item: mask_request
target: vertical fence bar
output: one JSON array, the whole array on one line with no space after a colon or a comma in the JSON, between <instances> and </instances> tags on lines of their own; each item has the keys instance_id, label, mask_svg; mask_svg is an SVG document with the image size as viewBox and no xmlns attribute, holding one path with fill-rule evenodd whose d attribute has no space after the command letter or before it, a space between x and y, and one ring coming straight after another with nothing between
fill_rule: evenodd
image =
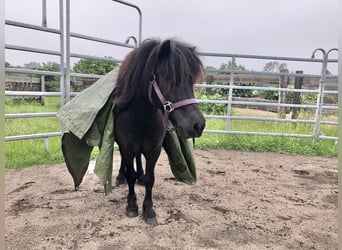
<instances>
[{"instance_id":1,"label":"vertical fence bar","mask_svg":"<svg viewBox=\"0 0 342 250\"><path fill-rule=\"evenodd\" d=\"M230 79L229 86L230 86L228 94L227 114L226 123L226 131L230 131L230 126L231 118L230 120L232 105L233 90L234 80L234 71L236 58L234 55L232 58L231 68Z\"/></svg>"},{"instance_id":2,"label":"vertical fence bar","mask_svg":"<svg viewBox=\"0 0 342 250\"><path fill-rule=\"evenodd\" d=\"M60 19L60 53L61 51L60 60L60 107L64 106L65 82L64 72L65 68L64 59L65 61L65 41L64 22L64 15L63 0L59 0L59 5L60 11L59 15ZM60 128L61 126L61 132L64 133L64 125L61 121Z\"/></svg>"},{"instance_id":3,"label":"vertical fence bar","mask_svg":"<svg viewBox=\"0 0 342 250\"><path fill-rule=\"evenodd\" d=\"M323 52L323 58L321 76L319 83L319 91L317 99L317 106L315 118L314 135L314 141L318 141L320 138L321 133L320 128L322 117L322 109L324 102L324 95L325 87L327 72L328 59L330 52L334 51L338 51L338 49L334 48L326 52L322 49L316 49L313 54L313 57L316 51L319 50Z\"/></svg>"},{"instance_id":4,"label":"vertical fence bar","mask_svg":"<svg viewBox=\"0 0 342 250\"><path fill-rule=\"evenodd\" d=\"M303 77L295 77L295 81L294 86L295 89L302 89L303 81ZM291 103L296 104L301 104L301 93L299 92L294 92L293 102ZM298 119L300 110L300 108L294 107L293 109L292 107L292 112L291 119ZM305 72L301 71L296 71L296 74L302 74Z\"/></svg>"},{"instance_id":5,"label":"vertical fence bar","mask_svg":"<svg viewBox=\"0 0 342 250\"><path fill-rule=\"evenodd\" d=\"M44 145L45 151L49 151L49 139L50 138L46 137L44 139Z\"/></svg>"},{"instance_id":6,"label":"vertical fence bar","mask_svg":"<svg viewBox=\"0 0 342 250\"><path fill-rule=\"evenodd\" d=\"M279 88L287 89L288 87L288 76L286 75L281 75L279 78ZM278 91L278 103L281 104L285 104L286 102L287 96L287 92L283 91ZM286 118L286 114L287 108L282 106L279 106L278 109L278 114L279 118L285 119ZM279 73L288 73L288 69L283 69L279 71L281 72Z\"/></svg>"},{"instance_id":7,"label":"vertical fence bar","mask_svg":"<svg viewBox=\"0 0 342 250\"><path fill-rule=\"evenodd\" d=\"M66 0L66 71L65 69L66 73L65 85L66 89L65 92L66 102L70 101L70 70L71 65L70 60L70 42L71 44L70 35L70 0Z\"/></svg>"},{"instance_id":8,"label":"vertical fence bar","mask_svg":"<svg viewBox=\"0 0 342 250\"><path fill-rule=\"evenodd\" d=\"M42 25L43 27L47 27L47 11L46 0L42 0Z\"/></svg>"},{"instance_id":9,"label":"vertical fence bar","mask_svg":"<svg viewBox=\"0 0 342 250\"><path fill-rule=\"evenodd\" d=\"M323 60L321 70L321 75L319 83L319 87L316 105L315 118L315 123L313 131L313 140L314 142L319 140L320 133L320 129L321 117L322 111L321 111L323 103L325 82L326 78L327 65L327 61L326 52L322 49L316 49L313 53L312 58L314 58L314 55L316 51L321 51L323 54Z\"/></svg>"}]
</instances>

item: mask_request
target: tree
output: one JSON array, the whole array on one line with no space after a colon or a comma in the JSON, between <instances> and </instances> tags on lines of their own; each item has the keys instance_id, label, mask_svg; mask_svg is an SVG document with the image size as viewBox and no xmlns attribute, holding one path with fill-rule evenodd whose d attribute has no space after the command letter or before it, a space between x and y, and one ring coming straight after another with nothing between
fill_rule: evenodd
<instances>
[{"instance_id":1,"label":"tree","mask_svg":"<svg viewBox=\"0 0 342 250\"><path fill-rule=\"evenodd\" d=\"M227 63L222 63L220 67L221 70L231 70L232 68L232 62L230 61ZM247 70L246 67L240 64L236 64L235 62L234 66L234 70Z\"/></svg>"},{"instance_id":2,"label":"tree","mask_svg":"<svg viewBox=\"0 0 342 250\"><path fill-rule=\"evenodd\" d=\"M253 95L253 91L248 89L233 89L233 96L236 97L250 97ZM230 61L227 63L222 63L220 67L220 69L225 70L231 70L232 68L232 62ZM234 70L238 70L245 71L248 69L246 67L240 64L235 63L234 66ZM220 89L219 88L218 93L223 96L227 96L229 91L228 89ZM242 86L250 86L253 84L251 83L235 83L235 85Z\"/></svg>"},{"instance_id":3,"label":"tree","mask_svg":"<svg viewBox=\"0 0 342 250\"><path fill-rule=\"evenodd\" d=\"M73 70L73 72L80 73L88 74L92 74L103 75L111 71L118 66L118 64L114 62L101 60L95 59L81 59L74 65ZM112 57L108 57L106 58L110 58Z\"/></svg>"},{"instance_id":4,"label":"tree","mask_svg":"<svg viewBox=\"0 0 342 250\"><path fill-rule=\"evenodd\" d=\"M25 68L30 68L36 70L48 71L59 72L60 70L60 66L58 63L54 62L46 62L48 63L43 62L42 64L34 62L32 62L28 64L25 64ZM47 75L46 77L45 75L45 80L48 81L58 81L59 77L57 76L53 76Z\"/></svg>"},{"instance_id":5,"label":"tree","mask_svg":"<svg viewBox=\"0 0 342 250\"><path fill-rule=\"evenodd\" d=\"M276 61L273 61L266 63L264 67L264 71L269 72L280 72L282 70L287 69L287 67L286 63L280 63Z\"/></svg>"}]
</instances>

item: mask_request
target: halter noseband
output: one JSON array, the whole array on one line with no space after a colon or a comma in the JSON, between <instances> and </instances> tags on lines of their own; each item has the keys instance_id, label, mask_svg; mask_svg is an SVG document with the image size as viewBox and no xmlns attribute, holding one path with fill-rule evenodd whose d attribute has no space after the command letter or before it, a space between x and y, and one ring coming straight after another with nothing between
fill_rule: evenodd
<instances>
[{"instance_id":1,"label":"halter noseband","mask_svg":"<svg viewBox=\"0 0 342 250\"><path fill-rule=\"evenodd\" d=\"M198 104L198 101L194 98L185 99L174 103L165 99L165 98L161 92L157 83L155 75L152 75L149 86L148 95L150 101L152 104L152 89L153 89L158 97L158 98L162 104L164 111L164 124L167 131L172 131L175 129L167 127L168 116L174 109L178 108L192 104Z\"/></svg>"}]
</instances>

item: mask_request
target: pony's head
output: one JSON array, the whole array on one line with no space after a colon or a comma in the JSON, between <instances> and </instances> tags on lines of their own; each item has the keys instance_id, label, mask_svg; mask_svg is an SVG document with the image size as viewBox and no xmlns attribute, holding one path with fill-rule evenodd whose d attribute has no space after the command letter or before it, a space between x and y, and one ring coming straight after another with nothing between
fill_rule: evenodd
<instances>
[{"instance_id":1,"label":"pony's head","mask_svg":"<svg viewBox=\"0 0 342 250\"><path fill-rule=\"evenodd\" d=\"M122 105L130 103L136 97L150 97L152 103L159 108L163 109L163 105L155 91L150 92L150 85L151 77L155 79L160 91L167 101L174 103L185 100L194 99L194 93L193 86L195 82L201 80L204 72L202 64L194 47L182 42L173 39L169 39L162 42L158 40L145 40L140 47L131 52L127 57L120 68L118 79L116 84L115 97L114 101L115 105ZM196 103L192 103L175 109L170 113L169 117L179 135L186 138L195 137L199 137L202 133L205 126L205 120Z\"/></svg>"}]
</instances>

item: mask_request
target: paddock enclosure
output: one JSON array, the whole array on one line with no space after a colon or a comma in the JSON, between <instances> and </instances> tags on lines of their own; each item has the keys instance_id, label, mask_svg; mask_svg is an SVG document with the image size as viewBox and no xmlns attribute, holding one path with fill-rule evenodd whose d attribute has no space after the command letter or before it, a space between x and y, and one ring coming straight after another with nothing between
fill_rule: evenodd
<instances>
[{"instance_id":1,"label":"paddock enclosure","mask_svg":"<svg viewBox=\"0 0 342 250\"><path fill-rule=\"evenodd\" d=\"M164 151L157 165L155 191L154 196L158 223L154 226L145 225L141 218L131 219L124 217L127 187L114 187L113 192L107 196L103 196L103 188L90 168L79 191L74 193L71 178L64 163L51 166L35 166L20 170L8 170L6 174L5 227L5 239L8 249L242 249L337 249L337 158L331 158L265 153L196 149L195 154L199 181L193 187L176 181L172 176ZM225 67L215 68L208 63L203 81L195 85L196 97L207 120L207 126L204 133L222 135L228 134L257 136L288 137L298 139L310 139L314 143L320 140L337 141L337 75L331 73L330 68L337 68L337 48L326 50L318 48L305 58L278 56L206 52L200 54L204 61L221 60ZM61 107L81 90L102 76L72 72L72 64L80 59L97 59L120 64L127 53L141 43L143 35L143 14L138 6L119 0L107 1L106 6L118 11L122 8L130 9L137 19L136 28L123 39L113 40L79 32L72 27L77 21L72 15L76 10L71 0L58 0L54 15L46 11L47 0L42 0L41 9L36 11L41 17L41 25L5 19L5 27L50 36L56 45L55 49L31 46L22 41L19 46L15 41L6 41L5 52L28 53L34 55L57 58L60 69L56 71L36 70L22 68L6 67L6 98L37 98L43 102L45 98L53 97L58 98ZM39 139L48 151L50 137L60 137L64 131L64 125L60 123L60 130L28 134L6 135L5 141ZM77 46L80 42L94 46L108 46L108 55L97 55L78 52ZM47 118L55 117L56 112L37 113L5 113L5 119ZM290 71L285 67L276 72L252 68L255 62L262 64L273 62L294 65L295 69ZM120 157L115 154L113 179L117 173ZM138 203L142 201L143 188L137 187ZM261 125L251 129L246 128L249 121ZM305 132L295 129L297 125L306 125ZM308 65L312 65L313 72L304 72ZM275 124L276 130L269 130L267 124ZM44 80L50 76L57 77L58 81ZM54 25L50 28L50 21L54 17ZM46 86L54 86L52 91Z\"/></svg>"},{"instance_id":2,"label":"paddock enclosure","mask_svg":"<svg viewBox=\"0 0 342 250\"><path fill-rule=\"evenodd\" d=\"M218 129L213 126L208 126L204 133L229 134L245 134L261 136L275 136L301 138L311 138L315 141L322 139L337 141L337 133L330 133L330 128L337 128L337 75L330 74L329 67L337 68L336 49L326 50L319 48L306 58L298 58L279 56L269 56L205 52L200 53L204 61L212 59L222 59L222 63L228 65L222 69L218 69L208 66L204 82L196 84L196 91L201 94L198 98L207 120L224 121L225 126ZM55 43L59 43L58 50L52 50L48 48L36 48L23 45L5 44L6 51L15 51L57 57L60 65L60 71L33 70L20 68L4 68L7 75L33 74L43 76L59 76L59 91L17 91L9 90L5 91L6 98L22 96L37 96L41 97L52 96L59 97L61 107L78 93L71 91L71 83L85 79L98 79L102 75L95 75L71 72L72 64L76 60L84 58L101 60L120 63L128 52L139 45L142 39L142 13L138 6L123 1L113 0L110 6L115 11L122 7L132 9L132 15L137 15L137 27L133 35L129 35L125 41L116 41L80 33L72 29L74 23L78 21L73 18L73 12L77 11L70 0L60 0L58 7L58 27L50 28L46 7L46 0L42 0L42 26L10 20L5 20L6 27L52 35ZM270 131L255 130L251 131L241 130L241 126L231 126L236 121L242 122L251 121L262 124L266 123L285 124L307 124L310 128L308 132ZM240 64L252 64L257 62L279 62L279 64L294 63L298 68L292 73L284 67L280 72L238 68ZM49 137L60 136L63 132L64 127L62 123L60 131L53 131L45 133L6 136L5 141L39 138L44 138L46 146ZM109 55L99 56L84 54L77 51L77 46L81 41L94 47L104 45L109 47L108 51ZM264 117L249 115L236 115L233 111L235 107L242 108L265 109L277 113L277 117ZM56 112L5 114L5 119L43 117L54 117ZM312 65L316 73L304 73L300 66ZM278 96L272 100L264 98L265 94L270 95ZM254 93L252 98L247 98L249 93ZM213 112L209 110L219 110L219 112ZM301 113L310 115L297 115ZM291 117L285 115L291 113Z\"/></svg>"}]
</instances>

